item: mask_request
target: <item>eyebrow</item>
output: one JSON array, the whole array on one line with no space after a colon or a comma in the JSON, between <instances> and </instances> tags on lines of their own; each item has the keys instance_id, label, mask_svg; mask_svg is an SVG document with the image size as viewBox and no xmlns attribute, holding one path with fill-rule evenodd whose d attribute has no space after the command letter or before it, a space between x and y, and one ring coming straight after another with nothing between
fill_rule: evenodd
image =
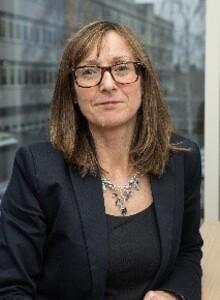
<instances>
[{"instance_id":1,"label":"eyebrow","mask_svg":"<svg viewBox=\"0 0 220 300\"><path fill-rule=\"evenodd\" d=\"M113 63L121 62L130 61L134 60L134 59L128 56L115 56L117 57L113 57L112 60ZM97 60L99 59L90 59L92 60L87 60L83 61L83 63L79 65L100 65L99 61Z\"/></svg>"}]
</instances>

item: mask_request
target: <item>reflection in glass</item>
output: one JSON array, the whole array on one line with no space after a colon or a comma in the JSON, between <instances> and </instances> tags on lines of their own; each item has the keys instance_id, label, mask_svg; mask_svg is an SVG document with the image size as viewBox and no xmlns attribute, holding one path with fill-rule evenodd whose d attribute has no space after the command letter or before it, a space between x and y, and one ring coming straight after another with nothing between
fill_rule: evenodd
<instances>
[{"instance_id":1,"label":"reflection in glass","mask_svg":"<svg viewBox=\"0 0 220 300\"><path fill-rule=\"evenodd\" d=\"M126 24L135 31L144 42L154 62L157 73L173 119L176 131L195 140L203 149L204 90L204 0L179 1L163 0L148 1L134 0L111 0L83 1L83 6L81 0L39 1L20 0L18 6L6 7L7 0L2 0L0 4L0 154L0 195L7 182L10 175L15 150L19 144L47 138L47 122L54 81L61 51L66 37L83 25L91 21L101 18Z\"/></svg>"}]
</instances>

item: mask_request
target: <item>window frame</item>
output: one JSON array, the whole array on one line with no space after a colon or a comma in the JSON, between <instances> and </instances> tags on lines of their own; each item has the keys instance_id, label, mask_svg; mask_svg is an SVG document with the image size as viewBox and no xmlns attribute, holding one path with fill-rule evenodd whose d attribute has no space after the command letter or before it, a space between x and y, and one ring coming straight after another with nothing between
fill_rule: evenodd
<instances>
[{"instance_id":1,"label":"window frame","mask_svg":"<svg viewBox=\"0 0 220 300\"><path fill-rule=\"evenodd\" d=\"M206 48L205 77L205 145L204 158L205 160L204 165L205 169L204 196L204 217L205 221L210 220L220 220L220 192L219 188L220 184L220 3L214 0L207 0L206 5Z\"/></svg>"}]
</instances>

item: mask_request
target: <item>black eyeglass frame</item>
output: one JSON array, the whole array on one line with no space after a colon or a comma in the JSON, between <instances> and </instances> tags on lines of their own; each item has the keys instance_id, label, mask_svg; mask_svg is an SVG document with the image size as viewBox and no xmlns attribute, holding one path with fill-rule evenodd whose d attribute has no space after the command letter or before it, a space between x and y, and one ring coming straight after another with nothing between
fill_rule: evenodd
<instances>
[{"instance_id":1,"label":"black eyeglass frame","mask_svg":"<svg viewBox=\"0 0 220 300\"><path fill-rule=\"evenodd\" d=\"M119 63L109 66L98 66L92 65L94 66L100 69L101 69L101 74L100 79L95 85L89 86L83 86L78 83L76 73L75 75L76 70L81 69L85 67L89 67L89 64L88 66L84 65L84 66L73 67L71 70L74 80L79 87L86 88L90 88L99 85L102 80L104 74L107 70L110 73L114 81L119 84L124 85L133 83L137 81L139 77L141 68L144 68L144 64L142 62L138 61L132 62L134 61L128 61ZM128 64L126 63L131 63L134 65L136 74L137 75L135 80L131 82L127 83L122 83L117 81L112 73L112 67L123 64Z\"/></svg>"}]
</instances>

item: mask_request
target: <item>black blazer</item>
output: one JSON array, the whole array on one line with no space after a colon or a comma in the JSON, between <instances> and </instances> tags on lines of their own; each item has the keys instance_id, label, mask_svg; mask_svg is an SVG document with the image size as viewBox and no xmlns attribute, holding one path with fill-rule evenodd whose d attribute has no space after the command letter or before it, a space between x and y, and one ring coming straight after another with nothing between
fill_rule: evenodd
<instances>
[{"instance_id":1,"label":"black blazer","mask_svg":"<svg viewBox=\"0 0 220 300\"><path fill-rule=\"evenodd\" d=\"M104 300L108 255L108 241L107 228L102 189L100 178L89 175L82 178L78 171L69 166L64 159L62 153L54 149L50 143L39 143L18 149L16 156L12 176L1 205L0 232L0 300L29 300L33 299L74 300ZM200 213L200 157L198 147L193 143L185 139L177 138L191 151L171 154L164 175L160 176L151 176L151 184L161 243L161 260L159 269L151 285L151 289L165 289L174 291L182 295L189 300L199 300L201 287L201 269L200 265L202 240L199 233Z\"/></svg>"}]
</instances>

